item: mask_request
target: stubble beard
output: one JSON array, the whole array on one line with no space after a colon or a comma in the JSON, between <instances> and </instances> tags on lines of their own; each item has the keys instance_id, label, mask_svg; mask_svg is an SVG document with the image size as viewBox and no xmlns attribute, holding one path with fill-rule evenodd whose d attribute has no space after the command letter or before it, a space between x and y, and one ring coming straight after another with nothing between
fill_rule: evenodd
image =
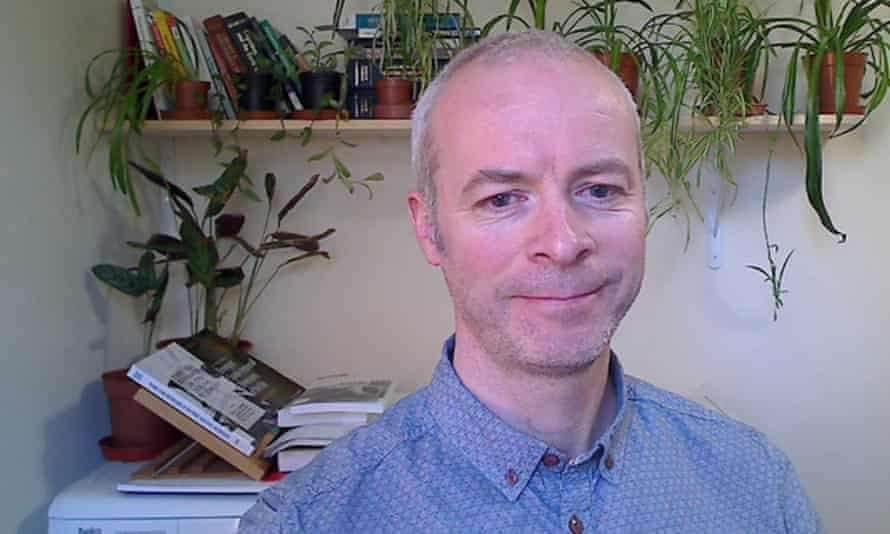
<instances>
[{"instance_id":1,"label":"stubble beard","mask_svg":"<svg viewBox=\"0 0 890 534\"><path fill-rule=\"evenodd\" d=\"M637 284L630 295L592 323L587 334L568 341L552 332L548 332L545 325L531 323L512 325L508 306L492 306L471 295L471 291L462 282L450 279L445 271L447 284L455 305L456 318L490 361L506 373L555 378L576 375L591 367L609 348L613 336L637 295L641 284Z\"/></svg>"}]
</instances>

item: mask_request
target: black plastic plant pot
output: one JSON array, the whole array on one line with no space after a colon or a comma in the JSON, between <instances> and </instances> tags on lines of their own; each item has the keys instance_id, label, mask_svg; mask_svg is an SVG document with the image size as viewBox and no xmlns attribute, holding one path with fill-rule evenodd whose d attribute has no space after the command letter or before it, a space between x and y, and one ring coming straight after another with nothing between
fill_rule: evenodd
<instances>
[{"instance_id":1,"label":"black plastic plant pot","mask_svg":"<svg viewBox=\"0 0 890 534\"><path fill-rule=\"evenodd\" d=\"M339 98L341 83L341 74L336 72L328 72L324 71L318 72L300 72L301 95L303 107L308 110L316 109L331 108L327 100Z\"/></svg>"},{"instance_id":2,"label":"black plastic plant pot","mask_svg":"<svg viewBox=\"0 0 890 534\"><path fill-rule=\"evenodd\" d=\"M276 103L271 93L274 85L274 78L272 74L266 73L251 72L243 75L242 80L245 85L240 95L239 102L241 109L248 111L274 111L276 108Z\"/></svg>"}]
</instances>

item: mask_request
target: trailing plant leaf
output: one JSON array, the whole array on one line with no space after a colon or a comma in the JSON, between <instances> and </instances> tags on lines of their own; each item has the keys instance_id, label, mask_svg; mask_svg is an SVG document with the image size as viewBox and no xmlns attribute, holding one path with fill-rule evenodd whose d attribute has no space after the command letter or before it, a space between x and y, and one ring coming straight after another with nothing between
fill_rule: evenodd
<instances>
[{"instance_id":1,"label":"trailing plant leaf","mask_svg":"<svg viewBox=\"0 0 890 534\"><path fill-rule=\"evenodd\" d=\"M154 289L154 293L145 314L143 321L145 323L154 322L161 308L168 284L169 278L169 273L168 269L165 269L160 276Z\"/></svg>"},{"instance_id":2,"label":"trailing plant leaf","mask_svg":"<svg viewBox=\"0 0 890 534\"><path fill-rule=\"evenodd\" d=\"M186 249L186 257L190 273L196 281L207 287L213 287L215 271L218 260L218 255L214 243L203 234L194 221L185 219L180 223L180 234Z\"/></svg>"},{"instance_id":3,"label":"trailing plant leaf","mask_svg":"<svg viewBox=\"0 0 890 534\"><path fill-rule=\"evenodd\" d=\"M173 183L165 179L160 174L130 160L129 165L135 168L150 182L166 190L178 200L192 208L194 207L191 197L183 190Z\"/></svg>"}]
</instances>

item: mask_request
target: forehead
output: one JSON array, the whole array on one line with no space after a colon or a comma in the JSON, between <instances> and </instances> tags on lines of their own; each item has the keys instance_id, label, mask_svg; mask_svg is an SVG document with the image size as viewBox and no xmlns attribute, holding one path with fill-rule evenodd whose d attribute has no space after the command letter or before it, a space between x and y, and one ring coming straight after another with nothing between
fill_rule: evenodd
<instances>
[{"instance_id":1,"label":"forehead","mask_svg":"<svg viewBox=\"0 0 890 534\"><path fill-rule=\"evenodd\" d=\"M583 165L600 158L620 159L635 170L638 166L636 123L633 110L619 83L597 66L576 60L555 61L539 55L526 57L509 64L478 62L467 66L450 80L433 112L431 124L438 154L439 171L436 180L444 187L459 185L482 166L512 168L532 173L551 173L556 175L572 166Z\"/></svg>"}]
</instances>

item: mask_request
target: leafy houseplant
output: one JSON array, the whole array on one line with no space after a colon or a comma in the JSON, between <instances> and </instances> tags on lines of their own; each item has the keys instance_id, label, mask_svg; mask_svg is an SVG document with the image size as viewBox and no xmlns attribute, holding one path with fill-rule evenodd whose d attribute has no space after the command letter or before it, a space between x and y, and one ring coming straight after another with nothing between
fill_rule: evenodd
<instances>
[{"instance_id":1,"label":"leafy houseplant","mask_svg":"<svg viewBox=\"0 0 890 534\"><path fill-rule=\"evenodd\" d=\"M890 21L878 14L878 9L890 7L890 3L885 0L849 0L836 15L829 0L814 0L815 22L792 16L770 19L770 30L789 30L796 38L776 44L791 49L791 57L786 73L781 115L789 130L794 116L797 79L799 66L803 63L808 86L805 116L804 150L806 158L806 188L809 202L819 217L824 228L843 242L847 236L835 227L825 205L823 196L822 143L819 127L819 113L834 113L837 122L832 136L837 137L855 130L883 101L890 86ZM859 106L861 79L867 73L871 74L874 84L860 95L866 100L863 108ZM839 130L846 113L862 114L861 118L848 129ZM850 85L845 84L845 78L858 62L857 81ZM853 59L850 64L840 58Z\"/></svg>"},{"instance_id":2,"label":"leafy houseplant","mask_svg":"<svg viewBox=\"0 0 890 534\"><path fill-rule=\"evenodd\" d=\"M374 118L404 119L410 117L415 97L415 81L419 87L417 93L422 92L432 79L437 69L438 61L437 39L424 29L424 15L429 14L438 15L437 1L433 0L382 0L378 7L381 15L380 33L375 42L375 47L380 50L379 67L385 78L376 83L377 101L374 110Z\"/></svg>"},{"instance_id":3,"label":"leafy houseplant","mask_svg":"<svg viewBox=\"0 0 890 534\"><path fill-rule=\"evenodd\" d=\"M154 325L167 290L171 266L182 263L186 276L186 288L190 304L189 315L192 335L203 328L219 334L221 329L221 308L227 292L237 290L238 295L231 332L227 337L233 345L237 344L243 332L246 317L271 281L286 267L300 261L317 256L330 257L321 247L321 241L334 233L333 228L311 236L283 230L281 225L292 210L318 183L319 179L316 175L278 211L274 227L270 229L277 179L270 172L265 179L266 212L262 232L258 242L251 244L240 234L246 218L243 214L223 212L237 191L251 200L261 202L246 174L247 153L243 150L226 165L222 174L212 183L194 188L193 192L206 200L203 213L199 213L192 195L154 171L131 162L132 166L150 183L165 190L169 196L171 209L178 224L178 235L155 234L145 243L128 242L129 246L143 251L137 266L133 267L104 264L94 266L92 271L100 281L128 295L136 297L146 295L150 297L144 319L147 326L146 353L151 349ZM271 274L263 273L266 262L271 261L275 252L289 252L294 254L277 263Z\"/></svg>"},{"instance_id":4,"label":"leafy houseplant","mask_svg":"<svg viewBox=\"0 0 890 534\"><path fill-rule=\"evenodd\" d=\"M744 118L753 113L762 113L764 108L758 105L766 83L765 71L773 51L768 40L768 28L765 20L741 0L682 0L676 12L653 16L642 30L663 50L661 67L664 71L659 79L668 80L661 85L669 90L654 120L658 124L667 123L665 128L647 128L647 157L668 181L670 196L654 208L655 219L679 207L683 207L689 223L689 207L702 219L701 213L691 195L692 187L689 177L697 168L695 184L700 185L703 166L709 161L724 182L736 186L730 167L736 144L744 126ZM680 131L680 119L689 116L694 127L687 134ZM754 91L754 81L762 66L765 74L759 91ZM706 131L698 131L696 125L703 120L707 125ZM687 245L691 235L687 223Z\"/></svg>"},{"instance_id":5,"label":"leafy houseplant","mask_svg":"<svg viewBox=\"0 0 890 534\"><path fill-rule=\"evenodd\" d=\"M340 108L345 99L346 89L345 81L342 75L338 70L338 58L342 56L346 65L354 50L348 47L336 48L333 40L319 40L314 31L302 26L297 26L298 30L305 34L306 38L302 48L302 53L312 69L300 73L299 77L303 99L303 106L310 112L310 117L317 115L318 110Z\"/></svg>"}]
</instances>

